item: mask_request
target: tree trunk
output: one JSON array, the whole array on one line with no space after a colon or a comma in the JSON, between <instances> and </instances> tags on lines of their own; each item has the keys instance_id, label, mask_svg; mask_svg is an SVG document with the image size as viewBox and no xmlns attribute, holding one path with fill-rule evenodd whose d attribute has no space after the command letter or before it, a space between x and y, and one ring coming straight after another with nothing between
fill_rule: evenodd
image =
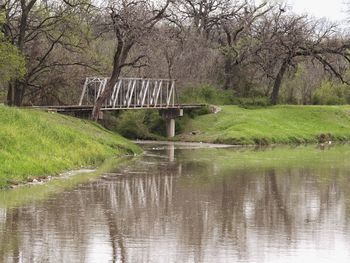
<instances>
[{"instance_id":1,"label":"tree trunk","mask_svg":"<svg viewBox=\"0 0 350 263\"><path fill-rule=\"evenodd\" d=\"M118 44L117 49L114 55L113 64L113 68L111 77L107 83L105 90L100 95L95 104L93 109L91 118L95 121L99 120L100 111L107 98L108 98L112 95L113 89L119 78L119 77L124 64L125 67L125 63L127 59L129 52L135 43L134 41L129 41L131 42L125 43L120 37L118 40Z\"/></svg>"},{"instance_id":2,"label":"tree trunk","mask_svg":"<svg viewBox=\"0 0 350 263\"><path fill-rule=\"evenodd\" d=\"M291 232L291 217L288 212L288 209L284 201L281 193L278 188L275 170L271 169L267 173L268 178L270 179L271 191L272 196L275 200L278 210L278 211L282 216L283 217L285 226L288 233L289 235Z\"/></svg>"},{"instance_id":3,"label":"tree trunk","mask_svg":"<svg viewBox=\"0 0 350 263\"><path fill-rule=\"evenodd\" d=\"M100 111L103 105L108 98L112 95L113 89L113 88L117 82L120 74L120 70L119 73L111 78L107 83L106 87L104 91L97 99L94 105L91 118L95 121L96 121L99 119Z\"/></svg>"},{"instance_id":4,"label":"tree trunk","mask_svg":"<svg viewBox=\"0 0 350 263\"><path fill-rule=\"evenodd\" d=\"M226 91L227 90L231 88L232 88L233 80L232 82L233 65L232 59L230 57L226 57L224 63L224 83L223 87Z\"/></svg>"},{"instance_id":5,"label":"tree trunk","mask_svg":"<svg viewBox=\"0 0 350 263\"><path fill-rule=\"evenodd\" d=\"M13 106L14 98L14 87L13 83L9 83L8 85L7 100L7 105L9 106Z\"/></svg>"},{"instance_id":6,"label":"tree trunk","mask_svg":"<svg viewBox=\"0 0 350 263\"><path fill-rule=\"evenodd\" d=\"M111 16L114 28L114 32L116 35L117 44L117 48L114 54L113 65L113 69L111 77L107 83L107 85L105 89L96 101L92 113L92 119L96 121L99 119L100 111L102 107L106 100L111 96L114 87L117 82L123 67L133 66L144 56L140 56L133 61L129 63L125 63L127 59L129 53L132 48L138 41L142 36L135 32L143 32L143 34L149 34L151 30L164 16L165 11L171 2L171 0L167 0L165 5L159 10L153 10L151 13L153 17L150 18L142 17L133 30L132 28L129 33L129 29L125 29L125 26L129 27L129 23L133 20L127 20L132 18L127 17L117 18L119 17L112 8ZM139 3L135 1L134 5L137 11Z\"/></svg>"},{"instance_id":7,"label":"tree trunk","mask_svg":"<svg viewBox=\"0 0 350 263\"><path fill-rule=\"evenodd\" d=\"M16 42L12 41L13 43L18 49L22 54L25 54L25 38L27 30L28 24L28 16L31 10L37 1L38 0L32 0L27 3L25 1L21 1L21 11L22 11L20 19L19 28L18 41ZM10 106L22 106L23 99L26 86L21 82L17 79L9 83L8 89L7 100L7 104ZM5 30L6 36L10 39L11 34L8 30Z\"/></svg>"},{"instance_id":8,"label":"tree trunk","mask_svg":"<svg viewBox=\"0 0 350 263\"><path fill-rule=\"evenodd\" d=\"M174 60L170 59L168 61L168 71L167 69L168 73L168 78L171 79L172 79L173 65L173 61Z\"/></svg>"},{"instance_id":9,"label":"tree trunk","mask_svg":"<svg viewBox=\"0 0 350 263\"><path fill-rule=\"evenodd\" d=\"M281 67L274 82L274 84L270 99L272 104L275 105L277 104L279 93L282 81L285 73L287 69L290 62L290 59L286 59L281 66Z\"/></svg>"},{"instance_id":10,"label":"tree trunk","mask_svg":"<svg viewBox=\"0 0 350 263\"><path fill-rule=\"evenodd\" d=\"M10 106L22 106L24 91L24 87L17 79L16 81L10 82L8 87L7 100L7 105Z\"/></svg>"},{"instance_id":11,"label":"tree trunk","mask_svg":"<svg viewBox=\"0 0 350 263\"><path fill-rule=\"evenodd\" d=\"M107 82L105 90L100 95L97 99L94 105L91 118L96 122L99 118L100 111L103 105L108 98L112 95L113 89L117 82L119 78L121 71L120 65L124 63L126 59L126 55L125 55L121 62L116 58L115 61L113 72L111 77ZM116 54L116 57L120 55Z\"/></svg>"}]
</instances>

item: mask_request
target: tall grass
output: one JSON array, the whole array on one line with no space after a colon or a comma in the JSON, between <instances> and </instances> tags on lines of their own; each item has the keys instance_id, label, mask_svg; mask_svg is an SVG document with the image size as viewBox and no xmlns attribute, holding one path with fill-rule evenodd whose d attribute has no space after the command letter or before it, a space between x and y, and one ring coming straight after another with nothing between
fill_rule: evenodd
<instances>
[{"instance_id":1,"label":"tall grass","mask_svg":"<svg viewBox=\"0 0 350 263\"><path fill-rule=\"evenodd\" d=\"M78 119L53 113L49 113L33 110L29 110L10 108L0 105L0 187L4 187L11 183L20 182L28 180L35 177L58 173L64 170L84 166L100 164L104 160L110 156L135 152L139 149L120 136L104 129L100 126L92 122Z\"/></svg>"}]
</instances>

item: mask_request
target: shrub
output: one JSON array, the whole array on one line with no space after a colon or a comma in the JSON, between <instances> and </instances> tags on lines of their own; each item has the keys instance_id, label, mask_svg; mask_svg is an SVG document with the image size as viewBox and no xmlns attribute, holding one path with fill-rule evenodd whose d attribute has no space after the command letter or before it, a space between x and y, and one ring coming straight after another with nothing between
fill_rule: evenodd
<instances>
[{"instance_id":1,"label":"shrub","mask_svg":"<svg viewBox=\"0 0 350 263\"><path fill-rule=\"evenodd\" d=\"M0 103L4 103L6 100L6 92L5 91L1 91L0 89Z\"/></svg>"},{"instance_id":2,"label":"shrub","mask_svg":"<svg viewBox=\"0 0 350 263\"><path fill-rule=\"evenodd\" d=\"M103 125L107 128L111 130L115 131L126 137L130 139L155 139L161 136L165 136L166 134L165 121L161 117L157 111L151 110L137 110L133 111L125 111L118 114L117 115L107 114L104 116Z\"/></svg>"},{"instance_id":3,"label":"shrub","mask_svg":"<svg viewBox=\"0 0 350 263\"><path fill-rule=\"evenodd\" d=\"M349 93L346 86L342 84L336 84L330 81L326 81L324 82L323 82L320 88L316 90L316 91L313 96L313 104L316 105L342 105L347 103L347 98L349 97Z\"/></svg>"},{"instance_id":4,"label":"shrub","mask_svg":"<svg viewBox=\"0 0 350 263\"><path fill-rule=\"evenodd\" d=\"M193 119L194 118L199 116L204 115L211 113L209 106L206 106L196 109L187 110L184 114Z\"/></svg>"},{"instance_id":5,"label":"shrub","mask_svg":"<svg viewBox=\"0 0 350 263\"><path fill-rule=\"evenodd\" d=\"M149 110L145 112L144 124L148 127L149 133L150 134L158 136L166 136L166 124L164 119L159 115L158 111L150 110Z\"/></svg>"},{"instance_id":6,"label":"shrub","mask_svg":"<svg viewBox=\"0 0 350 263\"><path fill-rule=\"evenodd\" d=\"M117 122L115 126L116 127L116 131L122 135L128 138L135 139L144 139L148 138L148 129L144 122L145 115L143 111L125 111L117 118Z\"/></svg>"},{"instance_id":7,"label":"shrub","mask_svg":"<svg viewBox=\"0 0 350 263\"><path fill-rule=\"evenodd\" d=\"M210 85L200 85L196 86L190 87L183 89L180 93L180 103L200 103L207 104L226 105L233 104L234 100L233 91L227 90L223 90Z\"/></svg>"},{"instance_id":8,"label":"shrub","mask_svg":"<svg viewBox=\"0 0 350 263\"><path fill-rule=\"evenodd\" d=\"M253 97L251 98L239 98L238 101L238 105L243 108L251 108L262 107L266 107L271 105L269 98L265 97Z\"/></svg>"}]
</instances>

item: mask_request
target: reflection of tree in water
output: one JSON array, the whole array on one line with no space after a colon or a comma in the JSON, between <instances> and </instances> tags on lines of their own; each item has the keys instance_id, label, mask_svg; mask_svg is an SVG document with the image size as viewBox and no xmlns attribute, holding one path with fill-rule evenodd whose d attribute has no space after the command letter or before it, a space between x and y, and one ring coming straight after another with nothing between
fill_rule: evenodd
<instances>
[{"instance_id":1,"label":"reflection of tree in water","mask_svg":"<svg viewBox=\"0 0 350 263\"><path fill-rule=\"evenodd\" d=\"M219 163L190 160L179 162L153 157L146 157L134 167L125 169L123 175L106 175L100 180L63 193L42 203L38 203L22 208L8 210L0 234L0 255L4 262L15 262L21 259L55 262L59 259L69 259L74 258L78 261L87 261L91 252L107 247L113 262L131 262L164 259L156 253L166 253L166 258L170 261L192 261L199 262L213 258L219 258L224 246L231 251L230 258L248 259L254 255L264 257L264 244L277 242L280 248L295 246L298 236L311 232L317 235L324 226L336 220L339 225L349 227L345 218L345 200L341 188L335 179L322 184L317 181L310 170L290 169L281 170L269 169L265 171L247 170L221 170Z\"/></svg>"},{"instance_id":2,"label":"reflection of tree in water","mask_svg":"<svg viewBox=\"0 0 350 263\"><path fill-rule=\"evenodd\" d=\"M261 257L264 255L263 246L275 241L277 246L281 249L296 246L296 241L308 233L312 233L311 239L315 238L316 244L321 236L330 244L334 241L334 237L328 235L323 229L331 228L330 223L347 226L348 222L344 217L344 198L341 193L347 190L342 188L335 179L328 182L321 182L317 178L317 171L297 169L287 169L281 170L269 169L265 171L251 171L247 170L237 171L221 171L220 176L216 181L210 180L210 176L203 174L197 175L205 180L201 181L197 178L192 180L199 182L198 187L203 195L211 198L209 211L213 212L211 225L215 225L220 228L221 233L219 241L223 244L234 244L237 257L249 258L252 253L257 254L261 249ZM207 169L201 164L183 165L184 173L191 171L190 166L201 167L201 173L212 172L213 163L207 163ZM216 235L215 229L208 228L204 235L213 237L210 239L202 238L207 242L212 242ZM209 247L214 244L201 245L201 247ZM249 245L255 240L256 252L254 245ZM202 233L200 227L196 234ZM334 175L334 171L330 171L330 176ZM213 231L209 235L207 231Z\"/></svg>"},{"instance_id":3,"label":"reflection of tree in water","mask_svg":"<svg viewBox=\"0 0 350 263\"><path fill-rule=\"evenodd\" d=\"M18 209L13 209L11 210L3 210L1 223L4 225L0 229L0 261L3 262L5 261L5 256L11 260L11 262L19 262L19 257L20 253L19 248L21 242L18 236L18 224L17 226L18 218Z\"/></svg>"}]
</instances>

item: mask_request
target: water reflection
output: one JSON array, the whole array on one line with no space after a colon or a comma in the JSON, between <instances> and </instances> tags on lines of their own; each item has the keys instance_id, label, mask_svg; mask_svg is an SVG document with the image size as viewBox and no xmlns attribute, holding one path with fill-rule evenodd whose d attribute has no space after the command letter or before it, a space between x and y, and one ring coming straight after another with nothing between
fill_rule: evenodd
<instances>
[{"instance_id":1,"label":"water reflection","mask_svg":"<svg viewBox=\"0 0 350 263\"><path fill-rule=\"evenodd\" d=\"M346 186L349 180L339 175L350 173L346 166L322 166L318 169L297 165L281 167L277 164L259 169L249 166L242 168L222 162L220 154L227 156L232 150L205 150L215 153L215 157L203 158L203 149L184 149L165 146L148 146L146 155L133 166L104 175L101 179L64 192L45 201L34 203L18 208L0 210L0 262L295 262L301 260L312 262L348 262L350 258L349 211L350 190Z\"/></svg>"}]
</instances>

